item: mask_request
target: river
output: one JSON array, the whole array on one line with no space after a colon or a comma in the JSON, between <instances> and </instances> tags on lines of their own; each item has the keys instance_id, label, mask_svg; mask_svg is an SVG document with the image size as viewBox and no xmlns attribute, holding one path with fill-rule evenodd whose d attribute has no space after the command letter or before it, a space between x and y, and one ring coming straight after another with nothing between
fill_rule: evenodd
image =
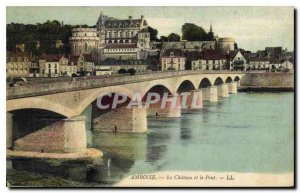
<instances>
[{"instance_id":1,"label":"river","mask_svg":"<svg viewBox=\"0 0 300 193\"><path fill-rule=\"evenodd\" d=\"M141 174L162 171L197 171L234 172L275 173L292 172L294 165L294 93L290 92L274 93L243 93L233 94L226 98L222 98L217 104L205 103L204 108L196 112L182 114L182 118L154 118L148 119L148 134L119 134L100 132L94 132L92 136L93 146L104 152L104 166L94 169L88 173L85 185L100 186L112 185L133 174ZM19 177L15 171L13 175L8 174L11 183Z\"/></svg>"}]
</instances>

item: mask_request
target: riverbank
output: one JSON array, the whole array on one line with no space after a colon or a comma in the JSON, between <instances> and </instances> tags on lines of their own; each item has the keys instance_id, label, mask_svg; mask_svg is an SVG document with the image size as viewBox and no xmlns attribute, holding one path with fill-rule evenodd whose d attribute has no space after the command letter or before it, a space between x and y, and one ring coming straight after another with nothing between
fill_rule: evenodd
<instances>
[{"instance_id":1,"label":"riverbank","mask_svg":"<svg viewBox=\"0 0 300 193\"><path fill-rule=\"evenodd\" d=\"M43 153L39 152L19 151L14 151L7 149L6 151L6 155L7 159L26 158L31 159L36 158L45 159L49 159L68 160L92 160L97 158L101 158L103 155L103 153L99 150L92 148L88 148L83 151L79 152L67 153Z\"/></svg>"},{"instance_id":2,"label":"riverbank","mask_svg":"<svg viewBox=\"0 0 300 193\"><path fill-rule=\"evenodd\" d=\"M290 87L276 86L241 86L239 87L238 88L238 92L294 92L294 87Z\"/></svg>"},{"instance_id":3,"label":"riverbank","mask_svg":"<svg viewBox=\"0 0 300 193\"><path fill-rule=\"evenodd\" d=\"M157 172L149 174L136 175L132 175L127 177L115 185L117 187L290 187L294 186L294 175L292 172L280 174L251 173L224 172L209 172L201 171L197 172L187 171L165 171L163 172Z\"/></svg>"}]
</instances>

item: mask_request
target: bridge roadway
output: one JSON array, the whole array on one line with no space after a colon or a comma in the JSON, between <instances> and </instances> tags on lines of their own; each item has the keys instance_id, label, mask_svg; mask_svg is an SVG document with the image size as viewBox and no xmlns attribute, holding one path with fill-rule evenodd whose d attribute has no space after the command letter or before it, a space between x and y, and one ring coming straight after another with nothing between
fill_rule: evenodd
<instances>
[{"instance_id":1,"label":"bridge roadway","mask_svg":"<svg viewBox=\"0 0 300 193\"><path fill-rule=\"evenodd\" d=\"M184 76L193 75L226 74L232 74L236 75L239 74L241 75L246 73L235 71L234 72L228 71L224 71L195 70L191 71L176 71L160 72L160 71L153 73L138 74L133 76L110 76L106 77L102 76L82 77L64 79L57 78L49 79L45 81L39 79L33 80L24 85L15 87L8 87L6 95L7 100L19 98L38 96L51 94L72 91L104 87L120 85L154 80L161 79Z\"/></svg>"}]
</instances>

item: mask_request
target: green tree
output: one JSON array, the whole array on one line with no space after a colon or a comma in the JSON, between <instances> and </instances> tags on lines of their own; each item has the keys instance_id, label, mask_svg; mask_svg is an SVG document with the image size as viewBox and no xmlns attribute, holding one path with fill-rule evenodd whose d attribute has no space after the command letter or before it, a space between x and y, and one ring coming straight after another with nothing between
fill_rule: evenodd
<instances>
[{"instance_id":1,"label":"green tree","mask_svg":"<svg viewBox=\"0 0 300 193\"><path fill-rule=\"evenodd\" d=\"M150 26L148 27L148 31L150 34L150 41L158 41L157 34L158 36L158 31Z\"/></svg>"},{"instance_id":2,"label":"green tree","mask_svg":"<svg viewBox=\"0 0 300 193\"><path fill-rule=\"evenodd\" d=\"M16 44L25 43L25 51L31 51L33 55L39 55L43 53L51 54L62 53L69 54L70 49L69 44L69 38L71 35L71 29L75 26L67 25L61 25L59 21L55 20L51 21L49 20L44 23L30 24L21 24L15 23L7 24L6 28L7 30L7 51L15 51L16 47ZM55 48L55 44L57 40L61 40L64 44L62 48ZM36 48L37 42L40 42L40 48L38 49Z\"/></svg>"},{"instance_id":3,"label":"green tree","mask_svg":"<svg viewBox=\"0 0 300 193\"><path fill-rule=\"evenodd\" d=\"M208 40L208 35L205 30L201 27L191 23L185 23L182 27L181 32L182 30L182 39L189 41L204 41Z\"/></svg>"},{"instance_id":4,"label":"green tree","mask_svg":"<svg viewBox=\"0 0 300 193\"><path fill-rule=\"evenodd\" d=\"M171 33L168 37L168 41L171 41L176 42L180 41L180 36L179 35L175 33Z\"/></svg>"},{"instance_id":5,"label":"green tree","mask_svg":"<svg viewBox=\"0 0 300 193\"><path fill-rule=\"evenodd\" d=\"M168 41L168 37L164 36L161 36L160 38L161 42L167 42Z\"/></svg>"},{"instance_id":6,"label":"green tree","mask_svg":"<svg viewBox=\"0 0 300 193\"><path fill-rule=\"evenodd\" d=\"M127 70L127 73L131 74L129 75L134 75L136 72L137 71L133 68L131 68Z\"/></svg>"},{"instance_id":7,"label":"green tree","mask_svg":"<svg viewBox=\"0 0 300 193\"><path fill-rule=\"evenodd\" d=\"M118 70L118 74L122 74L127 73L126 69L121 68L121 69Z\"/></svg>"}]
</instances>

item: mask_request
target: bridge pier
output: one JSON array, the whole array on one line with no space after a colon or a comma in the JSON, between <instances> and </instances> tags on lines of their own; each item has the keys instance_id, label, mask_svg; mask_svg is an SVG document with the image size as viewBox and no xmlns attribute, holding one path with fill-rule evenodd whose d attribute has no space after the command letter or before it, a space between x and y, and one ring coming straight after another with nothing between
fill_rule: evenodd
<instances>
[{"instance_id":1,"label":"bridge pier","mask_svg":"<svg viewBox=\"0 0 300 193\"><path fill-rule=\"evenodd\" d=\"M163 106L163 100L161 100L158 102L150 105L148 109L147 110L147 116L150 117L165 117L174 118L181 117L181 96L179 95L177 96L168 96L167 100L166 101L164 109Z\"/></svg>"},{"instance_id":2,"label":"bridge pier","mask_svg":"<svg viewBox=\"0 0 300 193\"><path fill-rule=\"evenodd\" d=\"M131 107L133 108L127 108L127 106L124 106L116 109L112 109L105 113L97 117L93 118L93 129L97 131L121 132L123 132L142 133L147 131L147 114L144 105L140 108L135 105Z\"/></svg>"},{"instance_id":3,"label":"bridge pier","mask_svg":"<svg viewBox=\"0 0 300 193\"><path fill-rule=\"evenodd\" d=\"M229 96L228 92L229 94L228 89L228 84L227 83L223 83L223 84L217 86L218 90L218 96L221 97L228 97Z\"/></svg>"},{"instance_id":4,"label":"bridge pier","mask_svg":"<svg viewBox=\"0 0 300 193\"><path fill-rule=\"evenodd\" d=\"M228 86L228 91L230 94L234 94L237 93L237 82L234 81L234 82L229 83Z\"/></svg>"},{"instance_id":5,"label":"bridge pier","mask_svg":"<svg viewBox=\"0 0 300 193\"><path fill-rule=\"evenodd\" d=\"M182 111L186 111L195 110L203 108L203 97L202 90L200 89L196 89L198 90L194 90L187 92L190 93L187 97L185 104L181 104L186 108L182 108ZM184 103L183 98L182 99L182 103Z\"/></svg>"},{"instance_id":6,"label":"bridge pier","mask_svg":"<svg viewBox=\"0 0 300 193\"><path fill-rule=\"evenodd\" d=\"M210 87L203 88L202 90L203 96L202 94L203 98L203 101L213 102L217 102L218 100L218 91L217 86L208 86Z\"/></svg>"},{"instance_id":7,"label":"bridge pier","mask_svg":"<svg viewBox=\"0 0 300 193\"><path fill-rule=\"evenodd\" d=\"M73 117L60 120L52 124L16 140L13 144L13 149L20 151L26 151L46 153L60 153L79 152L83 151L87 148L87 144L85 122L85 116L76 116L78 117Z\"/></svg>"}]
</instances>

